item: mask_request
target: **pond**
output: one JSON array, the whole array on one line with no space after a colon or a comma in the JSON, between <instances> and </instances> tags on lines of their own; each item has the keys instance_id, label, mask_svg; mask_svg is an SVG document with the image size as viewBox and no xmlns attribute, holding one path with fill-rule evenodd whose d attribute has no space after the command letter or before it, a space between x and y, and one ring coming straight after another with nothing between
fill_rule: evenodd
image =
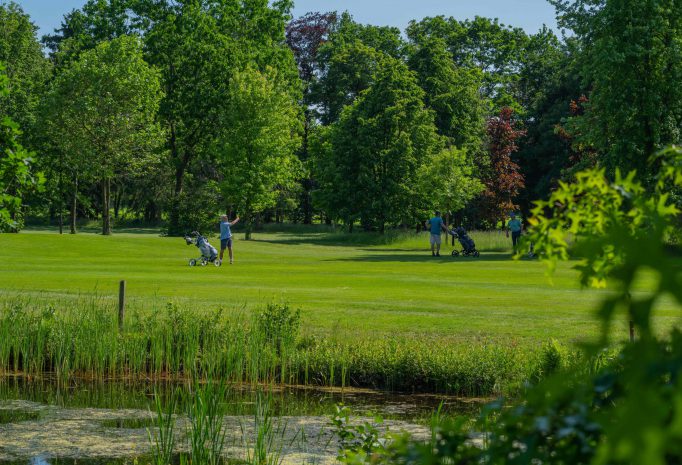
<instances>
[{"instance_id":1,"label":"pond","mask_svg":"<svg viewBox=\"0 0 682 465\"><path fill-rule=\"evenodd\" d=\"M157 432L155 398L165 410L173 398L178 400L175 418L176 452L186 452L190 425L183 396L178 394L190 391L192 386L179 383L109 382L74 380L64 383L52 378L30 379L19 376L0 377L0 464L82 464L86 465L150 463L151 436ZM338 448L337 439L330 425L330 419L340 403L349 407L357 421L370 421L378 415L384 419L379 427L394 432L405 432L425 438L430 434L427 426L433 413L440 408L441 414L474 416L480 408L481 400L432 395L406 395L367 390L343 389L316 389L296 387L231 386L221 402L224 415L222 425L225 436L224 455L227 463L239 463L251 454L259 425L257 411L265 395L272 420L270 448L281 458L283 464L319 464L334 463Z\"/></svg>"}]
</instances>

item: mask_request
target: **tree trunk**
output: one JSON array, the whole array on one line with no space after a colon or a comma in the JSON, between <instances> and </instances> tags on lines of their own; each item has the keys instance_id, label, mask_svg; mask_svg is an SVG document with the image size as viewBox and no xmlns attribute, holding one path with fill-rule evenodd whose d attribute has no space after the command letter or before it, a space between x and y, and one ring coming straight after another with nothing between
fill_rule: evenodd
<instances>
[{"instance_id":1,"label":"tree trunk","mask_svg":"<svg viewBox=\"0 0 682 465\"><path fill-rule=\"evenodd\" d=\"M64 201L63 178L63 167L60 167L59 180L59 234L62 235L63 233L63 226L64 220L63 222Z\"/></svg>"},{"instance_id":2,"label":"tree trunk","mask_svg":"<svg viewBox=\"0 0 682 465\"><path fill-rule=\"evenodd\" d=\"M78 179L76 176L74 180L74 185L72 198L70 212L70 234L76 234L77 230L76 228L77 212L77 205L78 183Z\"/></svg>"},{"instance_id":3,"label":"tree trunk","mask_svg":"<svg viewBox=\"0 0 682 465\"><path fill-rule=\"evenodd\" d=\"M110 205L110 179L108 178L102 181L102 235L111 235L111 228Z\"/></svg>"},{"instance_id":4,"label":"tree trunk","mask_svg":"<svg viewBox=\"0 0 682 465\"><path fill-rule=\"evenodd\" d=\"M114 217L117 221L119 218L120 207L121 205L122 199L125 189L123 185L117 185L115 190L114 201Z\"/></svg>"}]
</instances>

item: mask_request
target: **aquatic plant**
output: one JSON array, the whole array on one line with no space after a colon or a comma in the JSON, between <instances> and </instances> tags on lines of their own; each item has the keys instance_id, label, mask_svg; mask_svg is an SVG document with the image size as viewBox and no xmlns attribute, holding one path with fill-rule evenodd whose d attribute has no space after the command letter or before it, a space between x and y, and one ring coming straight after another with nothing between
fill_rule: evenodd
<instances>
[{"instance_id":1,"label":"aquatic plant","mask_svg":"<svg viewBox=\"0 0 682 465\"><path fill-rule=\"evenodd\" d=\"M466 342L416 335L380 339L340 333L325 336L297 335L301 316L286 305L278 304L253 313L228 311L222 308L200 309L169 303L158 309L129 304L123 329L119 332L115 302L101 297L80 298L77 302L15 297L0 300L0 370L35 375L55 372L63 381L78 375L98 379L220 379L235 383L265 383L368 387L413 392L439 392L465 395L484 396L515 390L537 373L543 352L541 347L482 339Z\"/></svg>"}]
</instances>

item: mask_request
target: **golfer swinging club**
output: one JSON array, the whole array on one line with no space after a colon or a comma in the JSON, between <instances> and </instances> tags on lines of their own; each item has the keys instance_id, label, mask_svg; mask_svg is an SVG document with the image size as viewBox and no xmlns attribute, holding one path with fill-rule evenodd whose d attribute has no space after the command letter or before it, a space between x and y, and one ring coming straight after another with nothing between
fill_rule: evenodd
<instances>
[{"instance_id":1,"label":"golfer swinging club","mask_svg":"<svg viewBox=\"0 0 682 465\"><path fill-rule=\"evenodd\" d=\"M224 252L227 247L229 254L230 264L233 264L233 258L232 239L231 226L233 226L239 222L240 218L238 216L234 221L230 222L227 215L222 215L220 225L220 238L221 242L220 259L221 263L222 263Z\"/></svg>"}]
</instances>

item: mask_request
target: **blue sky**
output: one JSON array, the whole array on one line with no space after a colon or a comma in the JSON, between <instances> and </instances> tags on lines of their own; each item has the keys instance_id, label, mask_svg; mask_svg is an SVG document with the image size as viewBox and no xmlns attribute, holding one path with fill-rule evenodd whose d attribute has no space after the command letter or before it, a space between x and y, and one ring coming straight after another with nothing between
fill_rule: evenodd
<instances>
[{"instance_id":1,"label":"blue sky","mask_svg":"<svg viewBox=\"0 0 682 465\"><path fill-rule=\"evenodd\" d=\"M296 17L309 11L341 11L348 10L358 22L380 25L390 25L404 28L411 19L420 19L427 16L444 15L461 19L472 18L476 15L497 18L503 23L524 28L527 32L535 32L544 24L556 29L555 13L553 7L545 0L363 0L297 0L294 12ZM86 0L18 0L18 2L31 17L33 21L40 29L40 35L50 33L59 25L64 14L83 5Z\"/></svg>"}]
</instances>

